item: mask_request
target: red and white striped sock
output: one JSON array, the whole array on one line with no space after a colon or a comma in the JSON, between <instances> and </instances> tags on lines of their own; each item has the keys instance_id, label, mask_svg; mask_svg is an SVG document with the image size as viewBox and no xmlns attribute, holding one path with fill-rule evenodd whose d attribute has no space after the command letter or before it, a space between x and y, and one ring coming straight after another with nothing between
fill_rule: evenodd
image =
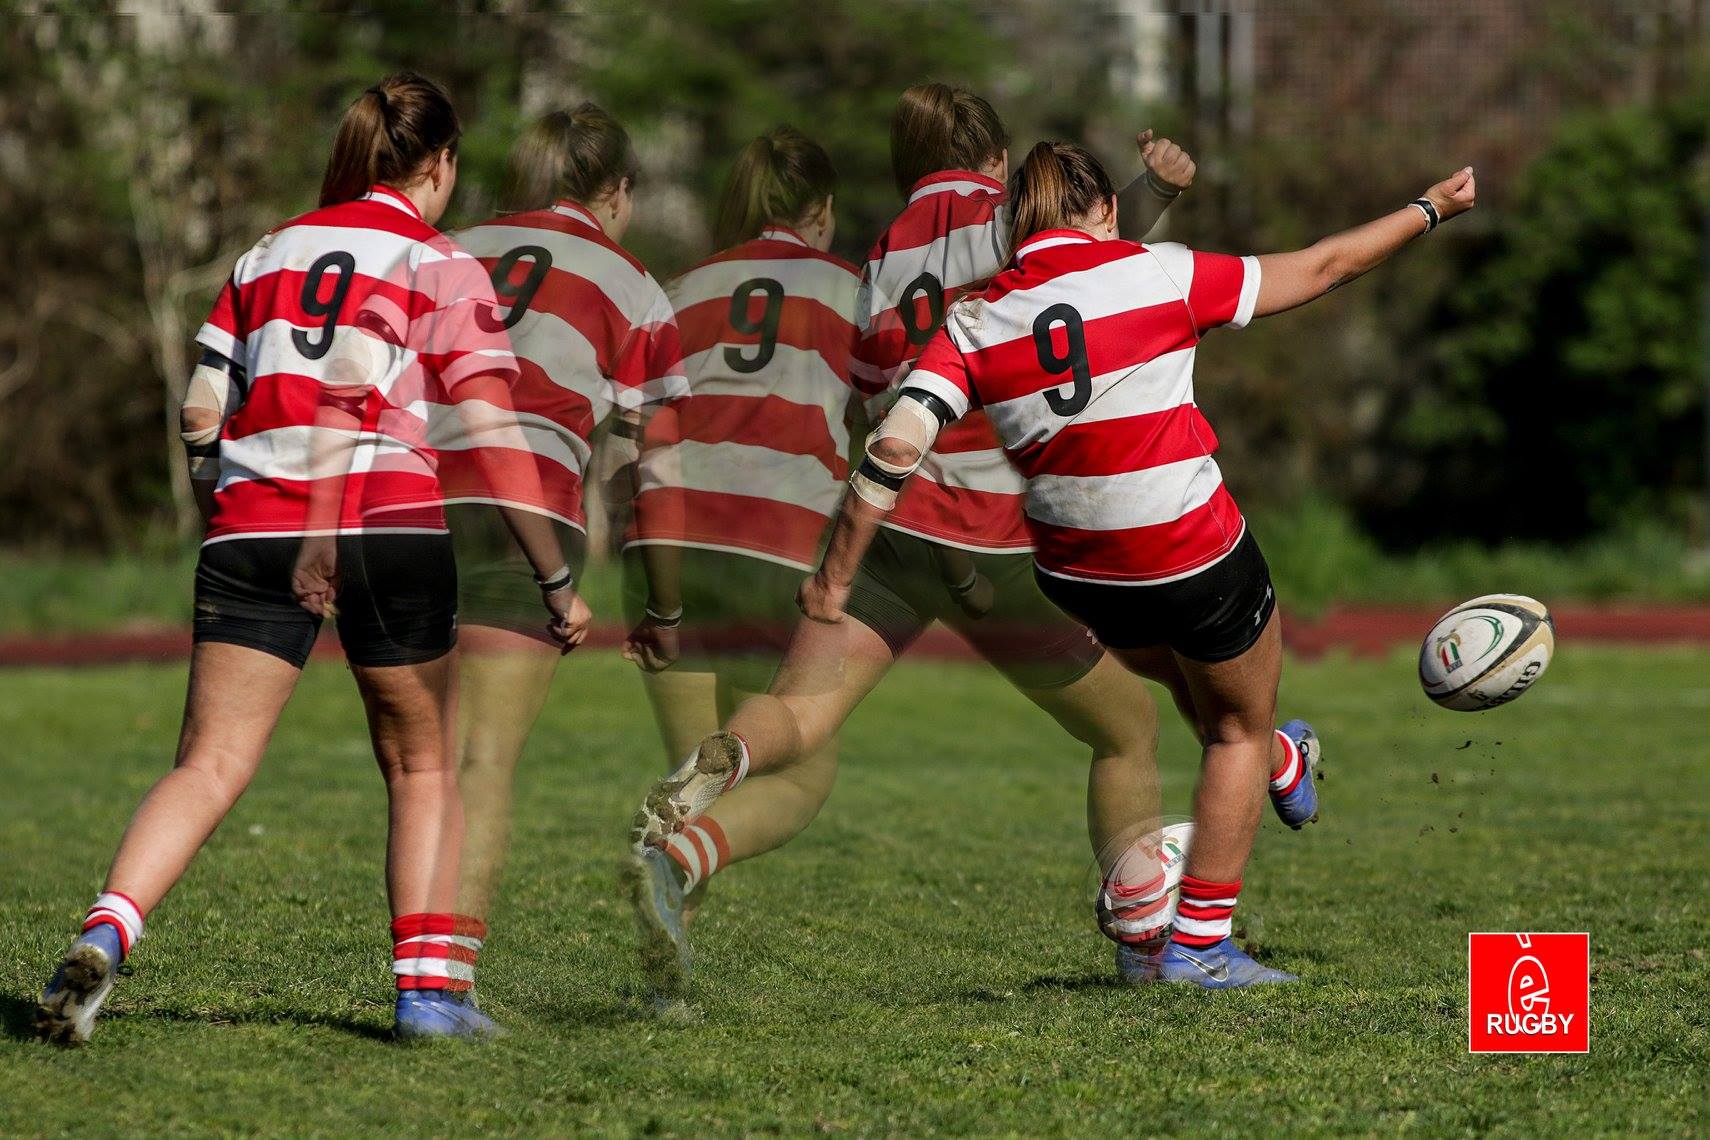
<instances>
[{"instance_id":1,"label":"red and white striped sock","mask_svg":"<svg viewBox=\"0 0 1710 1140\"><path fill-rule=\"evenodd\" d=\"M682 869L685 875L684 892L692 891L698 884L711 876L729 860L730 851L727 839L720 825L712 818L703 816L669 838L666 844L666 852Z\"/></svg>"},{"instance_id":2,"label":"red and white striped sock","mask_svg":"<svg viewBox=\"0 0 1710 1140\"><path fill-rule=\"evenodd\" d=\"M1098 910L1101 931L1114 941L1131 944L1152 942L1169 929L1167 914L1170 898L1168 884L1160 863L1160 853L1156 842L1136 841L1117 860L1102 882Z\"/></svg>"},{"instance_id":3,"label":"red and white striped sock","mask_svg":"<svg viewBox=\"0 0 1710 1140\"><path fill-rule=\"evenodd\" d=\"M1217 883L1185 875L1181 881L1179 902L1173 924L1172 942L1196 949L1207 948L1231 936L1233 914L1242 882Z\"/></svg>"},{"instance_id":4,"label":"red and white striped sock","mask_svg":"<svg viewBox=\"0 0 1710 1140\"><path fill-rule=\"evenodd\" d=\"M134 944L143 936L144 920L139 908L131 898L121 892L108 891L101 893L87 913L81 930L85 933L100 925L110 925L118 932L121 948L121 956L128 956Z\"/></svg>"},{"instance_id":5,"label":"red and white striped sock","mask_svg":"<svg viewBox=\"0 0 1710 1140\"><path fill-rule=\"evenodd\" d=\"M1307 771L1303 757L1297 744L1279 729L1275 734L1283 746L1284 758L1279 767L1272 772L1269 783L1271 792L1278 795L1286 795L1293 791Z\"/></svg>"},{"instance_id":6,"label":"red and white striped sock","mask_svg":"<svg viewBox=\"0 0 1710 1140\"><path fill-rule=\"evenodd\" d=\"M436 990L450 992L467 991L473 987L475 963L487 935L486 923L465 915L424 912L401 916L393 920L391 927L394 943L393 970L399 990Z\"/></svg>"}]
</instances>

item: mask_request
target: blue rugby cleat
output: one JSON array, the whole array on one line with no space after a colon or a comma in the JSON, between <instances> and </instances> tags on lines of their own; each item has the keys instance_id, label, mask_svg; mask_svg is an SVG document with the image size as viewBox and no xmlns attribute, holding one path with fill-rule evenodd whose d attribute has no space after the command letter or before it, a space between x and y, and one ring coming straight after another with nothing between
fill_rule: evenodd
<instances>
[{"instance_id":1,"label":"blue rugby cleat","mask_svg":"<svg viewBox=\"0 0 1710 1140\"><path fill-rule=\"evenodd\" d=\"M82 934L72 945L43 992L33 1019L34 1030L43 1040L60 1045L80 1045L88 1040L99 1012L113 986L123 955L119 933L112 925L103 923Z\"/></svg>"},{"instance_id":2,"label":"blue rugby cleat","mask_svg":"<svg viewBox=\"0 0 1710 1140\"><path fill-rule=\"evenodd\" d=\"M1270 787L1270 796L1277 815L1289 827L1299 830L1307 823L1317 821L1319 807L1315 779L1315 771L1322 757L1322 746L1310 724L1299 718L1288 722L1279 730L1297 749L1302 762L1297 775L1291 785L1282 789Z\"/></svg>"},{"instance_id":3,"label":"blue rugby cleat","mask_svg":"<svg viewBox=\"0 0 1710 1140\"><path fill-rule=\"evenodd\" d=\"M1203 988L1218 990L1242 988L1254 985L1291 983L1299 980L1297 976L1263 966L1239 949L1231 939L1227 938L1206 949L1193 949L1173 941L1163 950L1157 977L1161 981L1193 984Z\"/></svg>"},{"instance_id":4,"label":"blue rugby cleat","mask_svg":"<svg viewBox=\"0 0 1710 1140\"><path fill-rule=\"evenodd\" d=\"M624 868L624 878L640 932L642 966L658 1006L682 999L690 986L691 951L683 921L684 892L671 859L661 848L646 847L630 854Z\"/></svg>"},{"instance_id":5,"label":"blue rugby cleat","mask_svg":"<svg viewBox=\"0 0 1710 1140\"><path fill-rule=\"evenodd\" d=\"M476 1007L473 999L436 990L404 990L397 993L394 1035L400 1042L442 1038L490 1038L503 1035L503 1030Z\"/></svg>"},{"instance_id":6,"label":"blue rugby cleat","mask_svg":"<svg viewBox=\"0 0 1710 1140\"><path fill-rule=\"evenodd\" d=\"M1169 943L1168 930L1162 937L1145 943L1115 943L1115 964L1119 980L1126 985L1141 985L1153 982L1159 979L1163 953Z\"/></svg>"}]
</instances>

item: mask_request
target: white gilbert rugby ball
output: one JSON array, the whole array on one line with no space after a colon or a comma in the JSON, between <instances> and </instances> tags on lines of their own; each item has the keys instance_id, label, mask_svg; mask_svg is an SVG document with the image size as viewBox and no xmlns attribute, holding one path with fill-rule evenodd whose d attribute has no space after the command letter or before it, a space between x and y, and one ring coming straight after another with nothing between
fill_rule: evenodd
<instances>
[{"instance_id":1,"label":"white gilbert rugby ball","mask_svg":"<svg viewBox=\"0 0 1710 1140\"><path fill-rule=\"evenodd\" d=\"M1448 612L1435 624L1422 645L1419 667L1420 680L1425 693L1440 706L1457 711L1481 711L1502 705L1522 695L1543 673L1551 660L1555 644L1552 620L1546 607L1531 597L1495 594L1471 599Z\"/></svg>"}]
</instances>

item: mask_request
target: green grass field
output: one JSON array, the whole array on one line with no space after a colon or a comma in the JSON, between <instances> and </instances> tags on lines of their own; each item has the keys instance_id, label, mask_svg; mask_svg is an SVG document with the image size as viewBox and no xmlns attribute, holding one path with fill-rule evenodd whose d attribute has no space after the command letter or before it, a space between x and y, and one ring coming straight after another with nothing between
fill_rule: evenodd
<instances>
[{"instance_id":1,"label":"green grass field","mask_svg":"<svg viewBox=\"0 0 1710 1140\"><path fill-rule=\"evenodd\" d=\"M848 726L842 783L822 819L789 849L720 876L698 929L701 1020L671 1027L644 1019L628 914L614 896L614 868L629 812L659 760L638 684L612 657L573 660L521 769L516 856L481 974L484 1002L513 1032L501 1043L410 1048L389 1044L388 939L380 873L384 810L348 677L336 665L313 665L255 786L157 917L88 1049L56 1052L23 1037L33 994L89 901L128 811L171 753L182 694L181 668L11 672L0 678L0 772L7 794L0 854L0 1134L147 1133L913 1134L1470 1133L1698 1133L1710 1128L1704 1086L1710 1037L1704 873L1710 862L1710 654L1572 648L1518 705L1477 717L1436 711L1417 692L1410 659L1290 663L1284 708L1310 714L1328 741L1324 821L1299 836L1267 822L1236 921L1263 958L1305 975L1300 987L1228 995L1112 985L1108 946L1090 926L1091 860L1082 834L1083 760L1050 722L977 666L903 666ZM1465 959L1468 930L1591 930L1594 975L1589 1056L1471 1057L1466 1053ZM1161 744L1168 808L1183 812L1196 758L1173 720Z\"/></svg>"}]
</instances>

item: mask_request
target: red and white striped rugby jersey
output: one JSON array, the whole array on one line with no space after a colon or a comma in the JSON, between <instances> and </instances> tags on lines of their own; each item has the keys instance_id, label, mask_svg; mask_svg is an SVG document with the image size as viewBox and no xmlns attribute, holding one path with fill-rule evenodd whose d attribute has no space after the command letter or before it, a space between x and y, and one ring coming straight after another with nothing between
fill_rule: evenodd
<instances>
[{"instance_id":1,"label":"red and white striped rugby jersey","mask_svg":"<svg viewBox=\"0 0 1710 1140\"><path fill-rule=\"evenodd\" d=\"M926 176L912 188L907 204L875 244L865 268L861 309L863 332L854 369L856 384L868 396L895 389L941 322L947 306L962 293L991 279L1008 260L1009 215L1003 183L975 172L951 170ZM940 542L981 552L1029 551L1032 545L1022 516L1023 480L1006 459L994 431L983 415L973 414L945 429L886 521L886 526Z\"/></svg>"},{"instance_id":2,"label":"red and white striped rugby jersey","mask_svg":"<svg viewBox=\"0 0 1710 1140\"><path fill-rule=\"evenodd\" d=\"M1243 327L1253 314L1259 287L1258 260L1190 250L1176 243L1148 246L1121 240L1100 241L1079 230L1049 230L1033 236L1018 249L1016 262L980 294L959 301L904 383L944 399L958 415L975 406L985 410L1027 485L1026 511L1040 568L1058 576L1103 582L1154 583L1192 575L1231 551L1245 525L1213 459L1217 438L1194 401L1192 361L1203 332L1221 325Z\"/></svg>"},{"instance_id":3,"label":"red and white striped rugby jersey","mask_svg":"<svg viewBox=\"0 0 1710 1140\"><path fill-rule=\"evenodd\" d=\"M492 276L500 323L506 327L521 370L512 397L521 434L507 446L472 436L454 409L435 409L433 440L441 454L444 489L449 502L500 502L539 511L581 530L586 525L582 481L591 450L590 435L613 409L635 410L685 393L678 334L667 294L647 270L603 230L592 212L566 199L545 210L500 216L454 235ZM531 458L537 470L538 499L522 500L514 488L532 486L526 472L503 488L494 485L495 466ZM483 445L487 452L477 458L469 453Z\"/></svg>"},{"instance_id":4,"label":"red and white striped rugby jersey","mask_svg":"<svg viewBox=\"0 0 1710 1140\"><path fill-rule=\"evenodd\" d=\"M493 296L479 265L426 222L404 195L377 185L361 199L311 211L272 230L241 258L196 337L199 345L242 366L246 374L241 404L223 426L214 513L205 540L307 534L310 493L318 480L338 505L318 530L445 531L436 457L427 440L426 407L430 401L453 403L452 391L477 391L502 404L516 370L506 337L491 332ZM329 468L324 455L329 449L341 458Z\"/></svg>"},{"instance_id":5,"label":"red and white striped rugby jersey","mask_svg":"<svg viewBox=\"0 0 1710 1140\"><path fill-rule=\"evenodd\" d=\"M668 287L681 337L690 394L649 423L642 478L629 545L660 543L741 552L809 571L817 564L822 536L841 499L849 472L847 413L853 394L849 369L858 334L854 319L860 273L852 264L814 249L792 229L777 226L686 271Z\"/></svg>"}]
</instances>

